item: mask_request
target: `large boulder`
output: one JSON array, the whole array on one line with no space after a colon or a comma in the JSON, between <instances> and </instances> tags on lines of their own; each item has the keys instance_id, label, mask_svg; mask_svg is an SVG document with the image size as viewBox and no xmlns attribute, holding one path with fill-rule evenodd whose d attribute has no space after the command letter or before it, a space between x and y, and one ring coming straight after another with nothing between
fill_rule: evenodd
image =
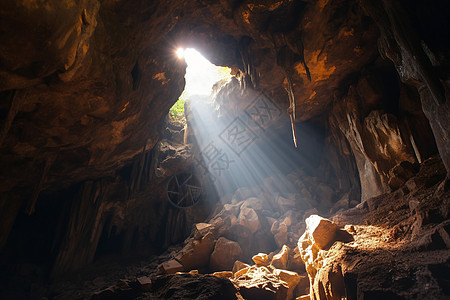
<instances>
[{"instance_id":1,"label":"large boulder","mask_svg":"<svg viewBox=\"0 0 450 300\"><path fill-rule=\"evenodd\" d=\"M298 245L301 257L305 264L306 270L308 274L310 282L311 294L316 296L319 299L326 299L319 295L321 295L323 289L320 285L322 281L320 279L327 274L335 279L332 283L336 283L331 290L327 291L327 295L331 295L329 299L339 299L345 296L345 290L343 294L341 287L343 279L341 277L337 277L340 273L335 270L326 270L326 273L322 267L324 262L325 252L337 241L348 242L353 240L353 237L347 232L339 229L337 225L329 220L317 215L312 215L306 219L306 228L305 233L299 238Z\"/></svg>"},{"instance_id":2,"label":"large boulder","mask_svg":"<svg viewBox=\"0 0 450 300\"><path fill-rule=\"evenodd\" d=\"M260 223L259 218L257 214L254 209L250 208L241 208L240 213L238 219L238 223L243 226L249 229L249 230L252 234L256 232L260 227Z\"/></svg>"},{"instance_id":3,"label":"large boulder","mask_svg":"<svg viewBox=\"0 0 450 300\"><path fill-rule=\"evenodd\" d=\"M312 238L312 242L321 250L329 248L335 241L336 232L338 228L336 224L327 219L321 217L317 215L311 215L306 221L306 225L307 227L305 233L309 234L310 238Z\"/></svg>"},{"instance_id":4,"label":"large boulder","mask_svg":"<svg viewBox=\"0 0 450 300\"><path fill-rule=\"evenodd\" d=\"M289 256L289 247L288 247L285 245L283 245L282 250L281 248L280 252L273 256L271 264L276 268L281 269L286 269Z\"/></svg>"},{"instance_id":5,"label":"large boulder","mask_svg":"<svg viewBox=\"0 0 450 300\"><path fill-rule=\"evenodd\" d=\"M237 242L229 240L221 236L217 241L213 252L210 258L210 268L215 271L224 270L231 270L235 261L242 255L242 251L240 246Z\"/></svg>"},{"instance_id":6,"label":"large boulder","mask_svg":"<svg viewBox=\"0 0 450 300\"><path fill-rule=\"evenodd\" d=\"M275 241L278 247L282 247L283 245L287 243L287 232L288 228L286 224L283 222L276 221L272 224L271 231L271 232L274 236Z\"/></svg>"},{"instance_id":7,"label":"large boulder","mask_svg":"<svg viewBox=\"0 0 450 300\"><path fill-rule=\"evenodd\" d=\"M293 297L294 290L300 281L301 277L295 272L281 269L275 269L272 273L276 276L281 280L287 283L288 287L288 289L286 299L292 299Z\"/></svg>"},{"instance_id":8,"label":"large boulder","mask_svg":"<svg viewBox=\"0 0 450 300\"><path fill-rule=\"evenodd\" d=\"M213 234L209 232L200 240L193 239L180 251L176 257L177 260L183 265L185 270L195 269L207 266L209 262L209 258L214 248L215 240Z\"/></svg>"}]
</instances>

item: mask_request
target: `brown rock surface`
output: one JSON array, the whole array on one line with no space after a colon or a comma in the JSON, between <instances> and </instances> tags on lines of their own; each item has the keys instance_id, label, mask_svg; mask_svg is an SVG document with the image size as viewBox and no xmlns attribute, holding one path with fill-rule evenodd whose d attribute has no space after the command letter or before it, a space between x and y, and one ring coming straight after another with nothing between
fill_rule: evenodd
<instances>
[{"instance_id":1,"label":"brown rock surface","mask_svg":"<svg viewBox=\"0 0 450 300\"><path fill-rule=\"evenodd\" d=\"M284 270L279 269L275 269L273 272L279 279L287 283L288 287L287 296L286 294L286 299L292 299L293 295L294 295L294 291L296 287L300 281L301 277L295 272Z\"/></svg>"},{"instance_id":2,"label":"brown rock surface","mask_svg":"<svg viewBox=\"0 0 450 300\"><path fill-rule=\"evenodd\" d=\"M242 252L241 248L239 244L233 241L231 241L221 236L217 241L215 245L214 251L212 253L210 257L210 269L220 271L227 270L231 270L235 261L241 256Z\"/></svg>"},{"instance_id":3,"label":"brown rock surface","mask_svg":"<svg viewBox=\"0 0 450 300\"><path fill-rule=\"evenodd\" d=\"M173 259L172 260L166 261L159 265L159 270L164 273L167 274L174 274L178 272L183 271L184 269L183 265L180 264L177 260Z\"/></svg>"},{"instance_id":4,"label":"brown rock surface","mask_svg":"<svg viewBox=\"0 0 450 300\"><path fill-rule=\"evenodd\" d=\"M239 288L240 292L245 299L278 299L276 300L286 299L287 296L288 286L286 282L280 280L272 271L265 267L259 267L253 266L240 271L246 271L235 274L235 279L233 279L233 283Z\"/></svg>"},{"instance_id":5,"label":"brown rock surface","mask_svg":"<svg viewBox=\"0 0 450 300\"><path fill-rule=\"evenodd\" d=\"M259 218L257 214L254 209L246 207L241 207L237 222L241 225L247 228L251 234L254 234L260 227L260 223Z\"/></svg>"},{"instance_id":6,"label":"brown rock surface","mask_svg":"<svg viewBox=\"0 0 450 300\"><path fill-rule=\"evenodd\" d=\"M237 299L242 299L234 285L227 279L208 275L196 275L182 274L180 275L163 275L155 278L151 292L147 297L153 297L157 299L216 299L220 300Z\"/></svg>"},{"instance_id":7,"label":"brown rock surface","mask_svg":"<svg viewBox=\"0 0 450 300\"><path fill-rule=\"evenodd\" d=\"M145 276L142 276L137 278L137 282L138 282L140 286L143 291L149 291L151 289L152 285L151 279L149 277Z\"/></svg>"},{"instance_id":8,"label":"brown rock surface","mask_svg":"<svg viewBox=\"0 0 450 300\"><path fill-rule=\"evenodd\" d=\"M441 263L450 259L450 252L446 243L447 233L443 230L448 222L448 210L443 207L449 207L448 196L444 202L433 196L439 180L434 185L407 194L400 198L398 192L378 197L378 207L372 210L363 205L336 215L333 220L340 225L351 223L354 240L348 244L336 243L327 250L321 250L304 239L298 240L311 284L311 295L317 299L338 299L342 297L374 297L409 298L418 299L422 298L437 299L448 294L443 283L442 274L438 272L435 266L446 269ZM435 176L437 171L444 177L446 172L443 167L439 168L439 162L427 161L416 176L429 179ZM416 199L420 204L414 208L412 215L409 206L410 199ZM431 275L435 284L426 285L425 282L429 282ZM427 206L423 211L421 205ZM416 276L410 276L412 271Z\"/></svg>"},{"instance_id":9,"label":"brown rock surface","mask_svg":"<svg viewBox=\"0 0 450 300\"><path fill-rule=\"evenodd\" d=\"M47 160L48 156L57 155L45 180L45 187L56 188L55 183L67 185L89 178L96 178L108 175L140 152L145 146L152 149L158 139L157 128L183 89L184 64L177 62L171 54L174 46L167 42L166 37L185 47L194 46L215 63L246 69L237 55L239 42L244 36L260 42L249 45L253 66L258 70L260 86L274 94L274 99L285 106L286 94L282 87L285 78L282 67L278 66L276 48L286 47L300 57L291 62L299 120L305 120L323 112L331 100L329 96L338 83L349 74L356 71L376 54L376 30L372 22L360 22L365 18L360 9L354 9L355 3L301 3L281 2L273 6L268 2L255 7L251 2L233 5L224 1L203 5L195 1L182 3L175 1L153 4L142 1L115 1L104 3L92 0L86 0L75 4L71 2L50 2L45 8L26 2L4 5L1 12L2 22L0 69L2 100L7 99L1 108L7 110L11 105L13 122L1 136L3 171L11 168L15 177L1 171L2 186L0 191L4 193L38 181L39 172L20 173L16 166L33 169ZM306 78L302 58L309 69L311 81ZM212 41L206 31L215 36ZM288 45L283 37L288 37Z\"/></svg>"},{"instance_id":10,"label":"brown rock surface","mask_svg":"<svg viewBox=\"0 0 450 300\"><path fill-rule=\"evenodd\" d=\"M275 241L278 247L282 247L283 245L287 243L287 229L288 231L287 225L283 222L276 221L272 224L271 231L274 236Z\"/></svg>"},{"instance_id":11,"label":"brown rock surface","mask_svg":"<svg viewBox=\"0 0 450 300\"><path fill-rule=\"evenodd\" d=\"M283 245L282 250L281 248L280 252L273 256L271 263L272 266L279 269L286 269L288 260L289 258L289 248L285 245Z\"/></svg>"},{"instance_id":12,"label":"brown rock surface","mask_svg":"<svg viewBox=\"0 0 450 300\"><path fill-rule=\"evenodd\" d=\"M257 267L263 266L267 267L270 263L268 255L264 253L258 253L258 254L252 257L252 259Z\"/></svg>"},{"instance_id":13,"label":"brown rock surface","mask_svg":"<svg viewBox=\"0 0 450 300\"><path fill-rule=\"evenodd\" d=\"M204 223L196 223L194 226L194 239L199 240L201 240L203 237L214 229L214 227L212 224Z\"/></svg>"},{"instance_id":14,"label":"brown rock surface","mask_svg":"<svg viewBox=\"0 0 450 300\"><path fill-rule=\"evenodd\" d=\"M269 253L284 245L294 248L309 216L351 209L335 217L339 225L353 224L359 249L332 241L346 238L346 233L332 228L303 240L308 248L307 269L314 265L317 279L312 287L318 296L342 297L342 281L349 298L438 297L448 292L445 275L448 271L448 199L450 166L449 35L449 1L330 0L306 1L228 1L66 0L32 1L2 1L0 8L0 241L2 278L0 298L48 298L46 279L68 276L108 257L151 256L185 240L193 223L206 222L194 228L193 239L180 259L188 266L205 265L213 247L212 234L231 249L224 256L216 245L211 263L230 269L237 256L247 261L257 252ZM194 145L172 145L167 138L181 142L183 135L194 140L180 124L166 125L167 112L183 90L186 64L173 55L177 47L195 47L215 64L232 67L237 76L217 91L214 104L221 115L234 110L244 114L252 95L262 91L280 108L281 118L268 130L258 129L258 137L271 134L270 143L258 138L257 146L284 159L284 153L272 150L272 141L291 138L286 110L291 100L295 103L294 123L300 146L292 156L296 160L283 175L269 169L259 176L263 184L229 190L222 211L207 221L208 203L180 210L167 202L167 183L171 176L189 169L193 164ZM104 297L135 296L136 280L109 287L102 292ZM174 283L167 277L160 295L169 296ZM17 287L18 294L2 294L5 287ZM194 278L197 291L188 297L198 297L201 284ZM428 158L439 153L444 165ZM173 260L166 270L178 270ZM286 268L294 269L291 255ZM376 248L364 239L383 245ZM408 261L418 261L415 269ZM326 260L330 265L318 268Z\"/></svg>"},{"instance_id":15,"label":"brown rock surface","mask_svg":"<svg viewBox=\"0 0 450 300\"><path fill-rule=\"evenodd\" d=\"M200 240L192 240L177 254L176 258L183 266L185 270L187 270L204 267L208 265L210 260L210 256L214 249L215 243L214 237L212 233L208 233Z\"/></svg>"},{"instance_id":16,"label":"brown rock surface","mask_svg":"<svg viewBox=\"0 0 450 300\"><path fill-rule=\"evenodd\" d=\"M251 265L249 265L238 260L236 261L235 262L233 266L232 272L235 273L236 273L242 269L249 267Z\"/></svg>"}]
</instances>

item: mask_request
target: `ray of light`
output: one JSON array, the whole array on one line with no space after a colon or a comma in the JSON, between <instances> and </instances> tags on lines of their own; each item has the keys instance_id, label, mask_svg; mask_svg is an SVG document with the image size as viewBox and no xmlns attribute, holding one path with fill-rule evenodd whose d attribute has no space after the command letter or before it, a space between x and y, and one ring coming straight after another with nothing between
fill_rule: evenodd
<instances>
[{"instance_id":1,"label":"ray of light","mask_svg":"<svg viewBox=\"0 0 450 300\"><path fill-rule=\"evenodd\" d=\"M269 127L263 129L255 123L245 111L239 111L237 115L219 116L214 110L214 106L209 95L212 85L218 80L216 66L212 65L195 50L187 49L185 53L185 58L188 65L186 76L186 92L189 87L190 115L191 125L194 130L194 137L201 152L197 156L198 164L197 168L214 182L214 186L220 198L225 195L231 196L238 187L263 187L260 192L267 192L273 195L282 193L284 197L290 196L295 197L296 191L296 183L289 180L283 175L293 171L300 166L310 167L311 163L302 156L300 150L294 148L290 137L289 122L289 117L278 108L276 116L278 124L285 123L286 129L286 137L280 136L278 132ZM259 96L258 92L248 92L246 101L250 103ZM247 131L246 135L242 135L243 131ZM205 87L208 82L208 88Z\"/></svg>"}]
</instances>

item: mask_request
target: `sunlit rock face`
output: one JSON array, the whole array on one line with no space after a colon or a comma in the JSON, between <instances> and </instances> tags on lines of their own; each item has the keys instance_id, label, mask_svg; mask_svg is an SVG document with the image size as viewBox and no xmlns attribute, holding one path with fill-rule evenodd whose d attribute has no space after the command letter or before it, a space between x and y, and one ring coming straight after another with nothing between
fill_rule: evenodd
<instances>
[{"instance_id":1,"label":"sunlit rock face","mask_svg":"<svg viewBox=\"0 0 450 300\"><path fill-rule=\"evenodd\" d=\"M402 81L417 88L419 92L423 109L430 123L440 153L448 172L450 168L449 155L450 150L448 135L450 125L447 117L449 110L448 92L449 84L448 74L444 74L441 70L448 68L448 32L443 33L445 38L438 33L440 28L448 26L448 19L441 18L442 12L449 10L448 3L435 3L431 5L418 1L410 10L401 3L389 3L385 1L376 4L369 1L362 1L362 5L365 10L375 21L380 30L381 34L379 41L380 54L393 62ZM418 11L413 15L412 10ZM418 28L418 30L411 29Z\"/></svg>"},{"instance_id":2,"label":"sunlit rock face","mask_svg":"<svg viewBox=\"0 0 450 300\"><path fill-rule=\"evenodd\" d=\"M397 165L403 162L408 162L412 164L418 164L424 159L436 152L431 129L424 115L421 111L418 95L405 86L395 81L389 83L388 78L395 78L392 68L384 63L379 61L362 73L356 83L349 86L347 92L334 104L330 117L330 123L336 125L345 136L355 157L361 182L361 198L364 200L390 191L389 181L391 177L390 171Z\"/></svg>"},{"instance_id":3,"label":"sunlit rock face","mask_svg":"<svg viewBox=\"0 0 450 300\"><path fill-rule=\"evenodd\" d=\"M339 229L336 224L327 219L321 217L317 215L312 215L306 219L306 230L298 242L299 251L304 262L310 281L311 294L313 299L339 299L346 296L343 279L339 264L337 269L330 271L330 278L323 279L319 277L321 272L327 268L325 258L326 252L320 250L327 250L336 242L348 242L353 241L353 237L347 232Z\"/></svg>"},{"instance_id":4,"label":"sunlit rock face","mask_svg":"<svg viewBox=\"0 0 450 300\"><path fill-rule=\"evenodd\" d=\"M297 243L310 280L310 299L328 299L384 297L392 299L418 299L422 298L437 299L448 296L445 285L441 283L442 273L435 271L440 268L448 270L447 262L450 255L448 238L448 229L443 229L449 223L448 216L449 199L448 192L440 198L433 195L439 183L447 174L441 160L428 159L423 164L417 175L411 178L410 189L404 188L392 193L373 198L358 207L336 214L331 221L315 215L306 219L306 230ZM417 186L411 182L420 178L425 185ZM414 206L419 203L424 206ZM435 214L429 214L433 209ZM428 220L423 222L424 217Z\"/></svg>"}]
</instances>

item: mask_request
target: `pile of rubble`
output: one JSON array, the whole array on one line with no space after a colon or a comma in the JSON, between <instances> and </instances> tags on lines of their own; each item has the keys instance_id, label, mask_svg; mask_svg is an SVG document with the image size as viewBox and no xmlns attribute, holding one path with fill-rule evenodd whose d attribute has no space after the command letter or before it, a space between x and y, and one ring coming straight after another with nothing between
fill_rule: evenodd
<instances>
[{"instance_id":1,"label":"pile of rubble","mask_svg":"<svg viewBox=\"0 0 450 300\"><path fill-rule=\"evenodd\" d=\"M273 293L277 299L291 299L295 296L309 294L309 282L301 252L302 248L297 247L298 241L303 239L308 230L315 234L311 241L319 239L318 248L322 250L325 239L331 244L337 239L346 240L336 234L341 232L329 221L317 216L318 212L314 207L324 208L326 212L347 208L352 205L347 197L342 197L341 201L336 201L337 196L332 188L320 182L316 178L307 176L303 170L299 169L287 175L272 176L265 179L263 185L252 188L245 187L237 189L232 196L223 197L208 222L195 224L191 234L180 251L172 253L173 258L158 265L161 274L173 274L181 272L200 273L204 274L211 273L216 276L230 278L239 289L244 298L251 298L262 293ZM250 263L252 261L256 264L251 266L241 261ZM271 295L264 295L265 299Z\"/></svg>"},{"instance_id":2,"label":"pile of rubble","mask_svg":"<svg viewBox=\"0 0 450 300\"><path fill-rule=\"evenodd\" d=\"M306 227L305 219L313 214L320 214L315 207L322 208L321 214L340 209L347 209L354 204L344 195L340 201L337 194L331 187L320 182L316 178L308 176L300 169L286 175L271 176L265 179L263 185L251 188L245 187L240 188L231 196L227 195L222 198L212 216L206 223L196 224L190 237L186 240L184 250L174 255L174 259L183 266L184 270L207 268L212 271L227 270L231 269L235 260L251 261L252 256L256 253L262 252L269 253L286 245L292 249L296 247L297 242ZM171 263L172 268L177 264Z\"/></svg>"},{"instance_id":3,"label":"pile of rubble","mask_svg":"<svg viewBox=\"0 0 450 300\"><path fill-rule=\"evenodd\" d=\"M175 273L180 274L185 271L192 275L198 275L198 269L209 270L216 270L212 275L217 277L230 279L234 284L244 299L292 299L296 296L306 300L310 292L310 284L314 285L314 275L317 271L317 263L321 258L319 254L320 250L326 250L336 241L348 242L353 240L352 235L343 230L338 229L337 225L317 215L311 215L306 220L306 231L298 240L298 247L292 248L284 244L279 252L271 252L270 254L260 253L252 257L253 266L240 261L243 251L239 243L228 239L222 236L215 240L225 222L218 216L212 220L222 220L219 227L216 223L201 223L194 226L193 236L182 250L177 253L174 258L160 265L160 271L169 274ZM252 226L252 220L257 219L257 213L251 208L256 215L255 219L244 209L249 207L241 205L241 210L249 216L247 220L248 226ZM223 209L229 217L234 215L229 206ZM240 213L234 222L238 223ZM253 224L253 229L258 227ZM256 200L251 200L253 204Z\"/></svg>"},{"instance_id":4,"label":"pile of rubble","mask_svg":"<svg viewBox=\"0 0 450 300\"><path fill-rule=\"evenodd\" d=\"M171 253L158 267L159 275L151 274L125 282L121 280L115 285L95 294L93 298L114 298L135 294L145 294L146 299L333 299L355 299L361 297L365 299L442 299L441 295L448 295L448 269L450 258L449 191L438 186L445 176L445 170L439 160L427 160L423 165L419 173L394 192L369 199L357 206L334 215L333 222L320 216L313 210L298 207L305 204L300 201L289 202L290 197L282 194L269 198L266 191L244 188L238 190L229 201L214 213L208 222L195 224L191 235L185 242L184 247Z\"/></svg>"}]
</instances>

